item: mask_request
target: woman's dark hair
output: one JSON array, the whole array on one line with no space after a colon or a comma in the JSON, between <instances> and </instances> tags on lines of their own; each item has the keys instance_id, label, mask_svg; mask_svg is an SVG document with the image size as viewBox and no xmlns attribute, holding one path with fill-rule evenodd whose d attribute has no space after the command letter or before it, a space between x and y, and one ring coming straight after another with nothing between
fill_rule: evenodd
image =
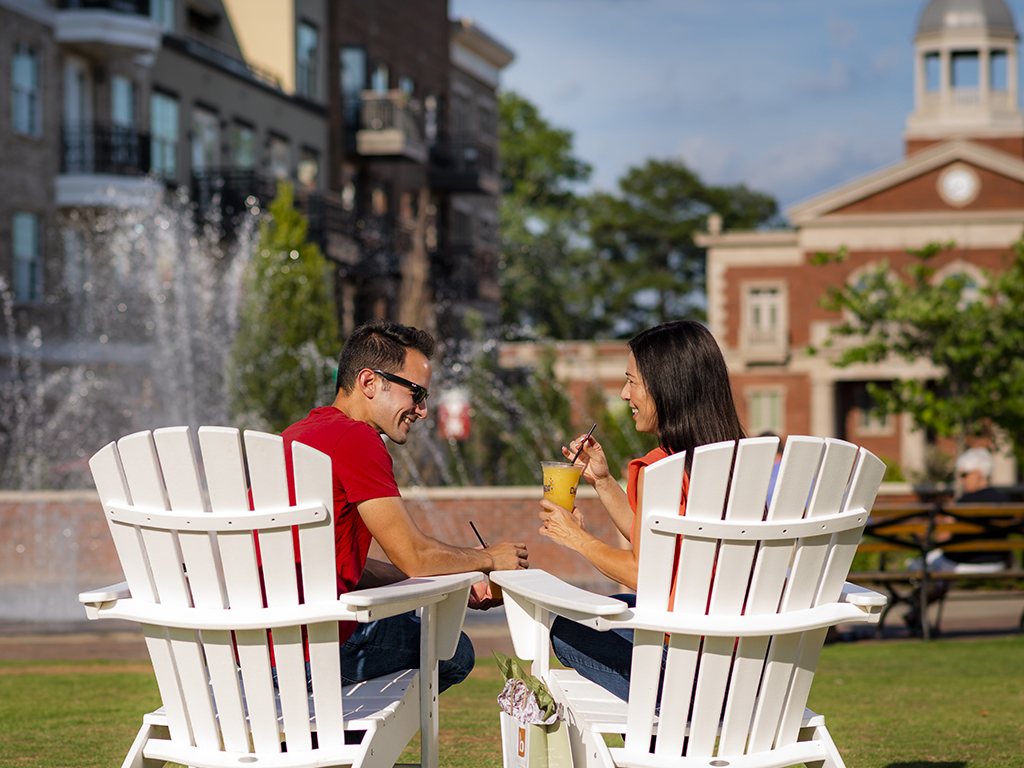
<instances>
[{"instance_id":1,"label":"woman's dark hair","mask_svg":"<svg viewBox=\"0 0 1024 768\"><path fill-rule=\"evenodd\" d=\"M412 327L378 319L369 321L356 328L344 345L340 356L336 382L336 391L344 390L347 394L353 390L358 372L366 368L382 370L393 374L404 367L407 349L415 349L429 359L435 352L435 341L429 333Z\"/></svg>"},{"instance_id":2,"label":"woman's dark hair","mask_svg":"<svg viewBox=\"0 0 1024 768\"><path fill-rule=\"evenodd\" d=\"M691 455L696 446L722 441L739 439L745 436L733 400L728 371L719 346L707 328L696 321L681 320L665 323L640 332L628 342L645 389L653 400L657 415L659 439L663 447L671 453L686 451Z\"/></svg>"}]
</instances>

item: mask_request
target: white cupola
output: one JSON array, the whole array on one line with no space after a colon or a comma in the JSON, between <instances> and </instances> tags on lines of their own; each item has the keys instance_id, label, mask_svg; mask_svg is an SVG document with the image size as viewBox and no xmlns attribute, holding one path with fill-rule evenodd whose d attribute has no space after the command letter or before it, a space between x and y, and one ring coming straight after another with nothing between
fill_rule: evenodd
<instances>
[{"instance_id":1,"label":"white cupola","mask_svg":"<svg viewBox=\"0 0 1024 768\"><path fill-rule=\"evenodd\" d=\"M1003 139L1019 140L1024 134L1024 118L1018 104L1018 36L1012 15L1004 0L930 0L921 15L915 39L915 110L908 116L905 135L908 153L945 139L967 138L989 143Z\"/></svg>"}]
</instances>

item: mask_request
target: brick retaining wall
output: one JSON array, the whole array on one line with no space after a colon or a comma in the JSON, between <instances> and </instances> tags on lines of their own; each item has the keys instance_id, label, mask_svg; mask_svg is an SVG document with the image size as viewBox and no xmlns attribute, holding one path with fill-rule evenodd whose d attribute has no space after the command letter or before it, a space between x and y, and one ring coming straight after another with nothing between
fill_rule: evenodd
<instances>
[{"instance_id":1,"label":"brick retaining wall","mask_svg":"<svg viewBox=\"0 0 1024 768\"><path fill-rule=\"evenodd\" d=\"M76 597L82 591L124 580L95 491L26 493L0 492L0 621L59 622L84 620L84 612ZM607 593L615 587L577 555L538 535L539 488L489 488L485 489L407 489L402 493L417 524L428 534L461 547L478 545L468 521L472 520L488 542L525 541L529 547L531 563L583 587ZM617 535L590 488L580 490L580 504L591 531L608 542L615 542ZM384 557L375 544L370 556Z\"/></svg>"},{"instance_id":2,"label":"brick retaining wall","mask_svg":"<svg viewBox=\"0 0 1024 768\"><path fill-rule=\"evenodd\" d=\"M78 621L85 617L77 598L79 592L124 580L95 491L90 491L22 493L0 491L0 622ZM598 573L583 558L539 535L539 487L459 488L403 489L403 496L415 520L427 534L460 547L478 545L468 521L472 520L487 542L526 541L532 566L546 570L576 585L609 595L618 590L615 584ZM620 537L590 487L582 487L577 502L586 519L587 529L600 539L623 547L626 541ZM892 501L910 496L907 489L894 485ZM375 544L370 556L384 557Z\"/></svg>"}]
</instances>

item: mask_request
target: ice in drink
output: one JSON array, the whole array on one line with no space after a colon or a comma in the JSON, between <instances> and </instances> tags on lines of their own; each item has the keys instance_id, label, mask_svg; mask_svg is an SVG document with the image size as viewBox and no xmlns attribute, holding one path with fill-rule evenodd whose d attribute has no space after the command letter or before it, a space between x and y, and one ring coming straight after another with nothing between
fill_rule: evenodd
<instances>
[{"instance_id":1,"label":"ice in drink","mask_svg":"<svg viewBox=\"0 0 1024 768\"><path fill-rule=\"evenodd\" d=\"M542 462L544 498L569 510L573 510L579 480L583 467L563 462Z\"/></svg>"}]
</instances>

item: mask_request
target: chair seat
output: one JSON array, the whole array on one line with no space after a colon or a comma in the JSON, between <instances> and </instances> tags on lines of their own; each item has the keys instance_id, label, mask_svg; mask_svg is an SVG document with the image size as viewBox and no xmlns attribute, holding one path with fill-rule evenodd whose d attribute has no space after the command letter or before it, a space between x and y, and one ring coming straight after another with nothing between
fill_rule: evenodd
<instances>
[{"instance_id":1,"label":"chair seat","mask_svg":"<svg viewBox=\"0 0 1024 768\"><path fill-rule=\"evenodd\" d=\"M603 734L608 733L621 734L625 732L628 709L628 703L620 699L596 684L582 677L577 671L570 669L552 669L549 673L550 682L558 692L555 697L562 701L570 701L573 721L580 730ZM818 727L824 725L824 717L805 707L801 728ZM656 714L654 726L656 732L659 719Z\"/></svg>"},{"instance_id":2,"label":"chair seat","mask_svg":"<svg viewBox=\"0 0 1024 768\"><path fill-rule=\"evenodd\" d=\"M344 721L346 730L372 730L381 726L393 718L398 708L406 698L409 688L418 685L418 671L410 669L343 687ZM144 715L143 721L146 725L167 727L168 723L164 707ZM316 722L313 716L313 700L310 696L310 722L312 730L316 731ZM279 723L284 724L279 713Z\"/></svg>"}]
</instances>

